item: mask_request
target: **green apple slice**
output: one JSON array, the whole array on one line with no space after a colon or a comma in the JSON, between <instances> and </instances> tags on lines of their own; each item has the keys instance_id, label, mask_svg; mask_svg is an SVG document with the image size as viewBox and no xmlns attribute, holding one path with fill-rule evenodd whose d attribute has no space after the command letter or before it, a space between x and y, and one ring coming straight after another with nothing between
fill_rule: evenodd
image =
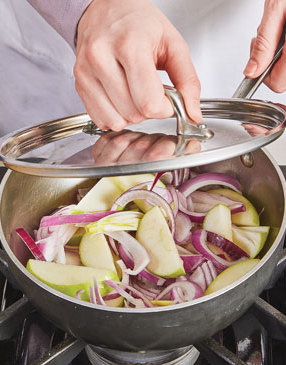
<instances>
[{"instance_id":1,"label":"green apple slice","mask_svg":"<svg viewBox=\"0 0 286 365\"><path fill-rule=\"evenodd\" d=\"M211 209L209 210L204 219L203 224L203 229L207 230L208 231L216 233L229 240L232 241L232 230L231 213L230 209L226 205L220 204L218 204Z\"/></svg>"},{"instance_id":2,"label":"green apple slice","mask_svg":"<svg viewBox=\"0 0 286 365\"><path fill-rule=\"evenodd\" d=\"M84 234L80 243L79 250L79 254L83 265L90 267L111 270L116 272L116 269L114 263L113 257L109 246L104 234L91 234L88 233Z\"/></svg>"},{"instance_id":3,"label":"green apple slice","mask_svg":"<svg viewBox=\"0 0 286 365\"><path fill-rule=\"evenodd\" d=\"M96 184L80 201L77 205L76 210L87 212L102 211L106 211L110 210L113 204L117 197L121 195L123 191L118 185L112 177L104 177L99 180Z\"/></svg>"},{"instance_id":4,"label":"green apple slice","mask_svg":"<svg viewBox=\"0 0 286 365\"><path fill-rule=\"evenodd\" d=\"M205 292L205 295L207 295L215 292L231 284L242 277L243 276L248 272L256 265L261 261L258 259L246 259L242 261L241 261L236 264L233 265L226 269L222 272L214 279Z\"/></svg>"},{"instance_id":5,"label":"green apple slice","mask_svg":"<svg viewBox=\"0 0 286 365\"><path fill-rule=\"evenodd\" d=\"M106 300L105 299L105 303L107 306L114 307L122 307L124 303L124 299L121 295L120 297L114 299Z\"/></svg>"},{"instance_id":6,"label":"green apple slice","mask_svg":"<svg viewBox=\"0 0 286 365\"><path fill-rule=\"evenodd\" d=\"M76 293L80 290L84 290L81 296L81 300L90 301L89 292L90 285L94 286L93 277L97 280L101 295L103 296L110 292L111 288L104 283L105 280L119 280L116 272L110 270L90 268L90 267L60 264L30 259L27 264L28 271L40 280L51 287L59 291L72 297L76 297Z\"/></svg>"},{"instance_id":7,"label":"green apple slice","mask_svg":"<svg viewBox=\"0 0 286 365\"><path fill-rule=\"evenodd\" d=\"M269 232L270 226L248 227L239 227L233 226L232 229L233 238L233 242L241 248L248 254L250 258L256 257L263 247L266 241Z\"/></svg>"},{"instance_id":8,"label":"green apple slice","mask_svg":"<svg viewBox=\"0 0 286 365\"><path fill-rule=\"evenodd\" d=\"M83 234L85 234L85 229L82 227L80 227L70 239L67 243L66 245L69 246L79 246L80 242L82 238Z\"/></svg>"},{"instance_id":9,"label":"green apple slice","mask_svg":"<svg viewBox=\"0 0 286 365\"><path fill-rule=\"evenodd\" d=\"M250 201L240 194L232 190L228 189L216 189L208 191L208 193L213 193L220 194L235 201L238 201L244 203L246 210L243 212L232 214L232 223L238 226L259 226L260 222L259 220L259 216L254 206L253 205Z\"/></svg>"},{"instance_id":10,"label":"green apple slice","mask_svg":"<svg viewBox=\"0 0 286 365\"><path fill-rule=\"evenodd\" d=\"M174 240L167 223L159 207L155 206L148 211L142 218L137 231L136 237L139 242L144 246L148 253L150 258L150 262L147 267L154 274L164 277L174 278L185 274L183 263L178 253Z\"/></svg>"}]
</instances>

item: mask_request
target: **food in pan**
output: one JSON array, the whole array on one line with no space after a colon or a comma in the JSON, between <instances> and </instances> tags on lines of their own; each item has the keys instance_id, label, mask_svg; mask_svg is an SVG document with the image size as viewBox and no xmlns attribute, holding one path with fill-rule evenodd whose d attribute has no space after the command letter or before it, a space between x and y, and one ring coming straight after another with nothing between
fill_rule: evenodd
<instances>
[{"instance_id":1,"label":"food in pan","mask_svg":"<svg viewBox=\"0 0 286 365\"><path fill-rule=\"evenodd\" d=\"M242 187L237 179L229 175L218 173L207 173L197 174L187 169L164 173L102 178L90 189L78 189L79 203L59 208L51 214L42 218L33 239L23 227L16 231L29 248L34 257L28 261L27 268L34 276L53 288L70 296L99 305L122 306L133 308L163 306L187 302L221 289L243 276L259 262L257 256L265 244L269 231L269 226L260 226L259 215L253 205L242 193Z\"/></svg>"}]
</instances>

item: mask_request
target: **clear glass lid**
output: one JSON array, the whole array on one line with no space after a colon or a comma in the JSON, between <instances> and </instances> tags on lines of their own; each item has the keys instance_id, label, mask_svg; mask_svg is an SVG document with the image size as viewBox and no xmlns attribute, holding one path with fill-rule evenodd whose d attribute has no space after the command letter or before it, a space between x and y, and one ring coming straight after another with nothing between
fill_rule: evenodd
<instances>
[{"instance_id":1,"label":"clear glass lid","mask_svg":"<svg viewBox=\"0 0 286 365\"><path fill-rule=\"evenodd\" d=\"M240 99L201 99L201 107L203 115L203 124L197 127L191 124L186 115L180 95L172 88L166 88L166 93L174 106L175 114L174 118L159 120L149 120L126 129L120 132L102 131L95 126L87 114L82 114L44 123L9 134L0 140L0 158L8 168L28 174L39 176L62 177L91 177L110 176L162 171L202 165L223 160L249 152L268 144L280 136L283 130L285 122L285 112L283 108L268 102Z\"/></svg>"}]
</instances>

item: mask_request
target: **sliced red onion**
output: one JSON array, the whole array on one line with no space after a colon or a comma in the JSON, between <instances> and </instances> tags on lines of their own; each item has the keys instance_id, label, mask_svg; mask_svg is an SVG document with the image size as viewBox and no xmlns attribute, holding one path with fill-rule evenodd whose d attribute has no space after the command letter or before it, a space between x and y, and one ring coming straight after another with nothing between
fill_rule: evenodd
<instances>
[{"instance_id":1,"label":"sliced red onion","mask_svg":"<svg viewBox=\"0 0 286 365\"><path fill-rule=\"evenodd\" d=\"M234 243L221 236L218 234L211 232L207 231L207 241L211 243L222 250L222 251L226 253L229 258L233 261L238 260L242 258L249 258L249 256L247 253Z\"/></svg>"},{"instance_id":2,"label":"sliced red onion","mask_svg":"<svg viewBox=\"0 0 286 365\"><path fill-rule=\"evenodd\" d=\"M167 185L167 189L168 189L172 197L173 205L174 203L173 209L173 213L176 218L177 212L178 214L179 205L179 201L177 191L174 187L175 186L169 185Z\"/></svg>"},{"instance_id":3,"label":"sliced red onion","mask_svg":"<svg viewBox=\"0 0 286 365\"><path fill-rule=\"evenodd\" d=\"M159 300L163 298L168 294L169 294L172 289L178 287L176 288L181 288L183 292L183 297L184 301L190 301L198 298L204 295L204 293L201 288L200 286L193 282L189 281L180 281L171 284L164 289L157 297L156 300Z\"/></svg>"},{"instance_id":4,"label":"sliced red onion","mask_svg":"<svg viewBox=\"0 0 286 365\"><path fill-rule=\"evenodd\" d=\"M81 297L84 292L84 291L82 288L80 291L79 289L76 293L76 298L80 300L83 299Z\"/></svg>"},{"instance_id":5,"label":"sliced red onion","mask_svg":"<svg viewBox=\"0 0 286 365\"><path fill-rule=\"evenodd\" d=\"M214 266L211 261L208 260L200 265L192 274L189 279L197 283L201 287L204 292L207 288L215 278L217 275L217 273Z\"/></svg>"},{"instance_id":6,"label":"sliced red onion","mask_svg":"<svg viewBox=\"0 0 286 365\"><path fill-rule=\"evenodd\" d=\"M95 291L93 286L91 285L90 284L89 290L90 302L94 304L97 304L96 299Z\"/></svg>"},{"instance_id":7,"label":"sliced red onion","mask_svg":"<svg viewBox=\"0 0 286 365\"><path fill-rule=\"evenodd\" d=\"M37 245L36 243L26 230L23 228L18 228L17 227L16 232L26 245L32 254L37 260L46 261L46 260L43 254L40 249Z\"/></svg>"},{"instance_id":8,"label":"sliced red onion","mask_svg":"<svg viewBox=\"0 0 286 365\"><path fill-rule=\"evenodd\" d=\"M160 286L164 285L166 281L166 279L160 277L152 273L145 268L143 270L138 273L138 277L142 277L154 284ZM120 244L118 249L120 258L122 259L126 266L130 269L134 269L134 262L131 256L127 250L125 250L124 245Z\"/></svg>"},{"instance_id":9,"label":"sliced red onion","mask_svg":"<svg viewBox=\"0 0 286 365\"><path fill-rule=\"evenodd\" d=\"M109 215L116 213L118 213L118 211L107 211L105 212L85 213L81 214L61 215L44 216L41 220L40 226L43 227L55 226L59 225L68 224L74 224L91 223L97 221L102 218Z\"/></svg>"},{"instance_id":10,"label":"sliced red onion","mask_svg":"<svg viewBox=\"0 0 286 365\"><path fill-rule=\"evenodd\" d=\"M172 184L173 182L173 176L172 172L168 171L168 172L163 173L163 175L161 175L160 180L165 184Z\"/></svg>"},{"instance_id":11,"label":"sliced red onion","mask_svg":"<svg viewBox=\"0 0 286 365\"><path fill-rule=\"evenodd\" d=\"M110 293L106 294L103 298L104 301L107 301L119 298L121 295L114 291L113 291Z\"/></svg>"},{"instance_id":12,"label":"sliced red onion","mask_svg":"<svg viewBox=\"0 0 286 365\"><path fill-rule=\"evenodd\" d=\"M206 260L205 259L201 254L195 255L197 254L189 254L187 255L180 255L180 257L183 261L184 268L186 273L190 273L193 271Z\"/></svg>"},{"instance_id":13,"label":"sliced red onion","mask_svg":"<svg viewBox=\"0 0 286 365\"><path fill-rule=\"evenodd\" d=\"M187 203L187 209L190 211L195 211L192 197L190 194L186 199Z\"/></svg>"},{"instance_id":14,"label":"sliced red onion","mask_svg":"<svg viewBox=\"0 0 286 365\"><path fill-rule=\"evenodd\" d=\"M190 177L190 168L184 168L183 171L184 171L183 174L182 182L181 184L187 181Z\"/></svg>"},{"instance_id":15,"label":"sliced red onion","mask_svg":"<svg viewBox=\"0 0 286 365\"><path fill-rule=\"evenodd\" d=\"M121 282L127 285L129 285L129 273L128 275L126 271L127 269L127 268L122 260L118 260L117 263L121 269L122 273L122 275Z\"/></svg>"},{"instance_id":16,"label":"sliced red onion","mask_svg":"<svg viewBox=\"0 0 286 365\"><path fill-rule=\"evenodd\" d=\"M125 291L127 290L134 294L138 297L143 300L145 306L148 307L153 307L153 305L149 299L144 296L141 292L128 285L123 284L123 283L110 280L106 280L105 283L117 292L128 301L136 306L137 302L135 298L130 294Z\"/></svg>"},{"instance_id":17,"label":"sliced red onion","mask_svg":"<svg viewBox=\"0 0 286 365\"><path fill-rule=\"evenodd\" d=\"M191 196L193 203L193 211L198 212L203 212L205 213L218 204L223 204L227 206L231 209L231 213L234 214L240 212L245 211L245 207L243 203L241 202L234 201L220 194L203 192L201 191L194 191L188 198L188 200Z\"/></svg>"},{"instance_id":18,"label":"sliced red onion","mask_svg":"<svg viewBox=\"0 0 286 365\"><path fill-rule=\"evenodd\" d=\"M109 245L113 251L116 256L119 256L119 253L114 240L112 237L108 236L107 238Z\"/></svg>"},{"instance_id":19,"label":"sliced red onion","mask_svg":"<svg viewBox=\"0 0 286 365\"><path fill-rule=\"evenodd\" d=\"M197 230L192 232L192 243L195 249L204 256L204 257L213 262L214 266L221 271L232 265L236 263L241 260L233 261L231 262L224 259L215 254L208 248L207 243L207 234L208 232L204 230Z\"/></svg>"},{"instance_id":20,"label":"sliced red onion","mask_svg":"<svg viewBox=\"0 0 286 365\"><path fill-rule=\"evenodd\" d=\"M94 284L94 289L96 300L97 303L101 305L106 305L106 304L103 299L101 295L100 290L96 279L95 277L93 278Z\"/></svg>"},{"instance_id":21,"label":"sliced red onion","mask_svg":"<svg viewBox=\"0 0 286 365\"><path fill-rule=\"evenodd\" d=\"M179 189L186 197L195 191L205 186L212 185L221 185L226 186L234 190L239 193L241 193L241 186L237 179L233 178L233 177L226 174L220 173L204 173L190 179L183 184Z\"/></svg>"},{"instance_id":22,"label":"sliced red onion","mask_svg":"<svg viewBox=\"0 0 286 365\"><path fill-rule=\"evenodd\" d=\"M106 234L122 244L125 250L129 252L132 257L134 264L134 269L127 269L126 272L130 275L136 275L142 271L146 267L150 261L149 255L144 247L133 237L125 231L116 231L112 232L107 232Z\"/></svg>"},{"instance_id":23,"label":"sliced red onion","mask_svg":"<svg viewBox=\"0 0 286 365\"><path fill-rule=\"evenodd\" d=\"M215 267L212 262L212 261L209 260L205 263L207 263L211 277L212 277L212 281L216 278L218 274Z\"/></svg>"},{"instance_id":24,"label":"sliced red onion","mask_svg":"<svg viewBox=\"0 0 286 365\"><path fill-rule=\"evenodd\" d=\"M190 218L191 222L195 223L202 224L205 217L206 213L199 213L190 211L187 209L183 207L180 207L180 212L185 214L186 215Z\"/></svg>"},{"instance_id":25,"label":"sliced red onion","mask_svg":"<svg viewBox=\"0 0 286 365\"><path fill-rule=\"evenodd\" d=\"M161 286L165 284L166 280L166 279L163 278L152 273L145 268L138 274L138 277L142 277L154 284L158 286Z\"/></svg>"},{"instance_id":26,"label":"sliced red onion","mask_svg":"<svg viewBox=\"0 0 286 365\"><path fill-rule=\"evenodd\" d=\"M165 188L160 186L154 186L153 189L151 189L152 185L152 181L146 181L148 182L141 183L132 187L126 191L137 190L145 190L144 188L146 187L148 191L152 191L156 193L166 200L169 204L173 201L172 196L168 189Z\"/></svg>"},{"instance_id":27,"label":"sliced red onion","mask_svg":"<svg viewBox=\"0 0 286 365\"><path fill-rule=\"evenodd\" d=\"M174 187L178 187L179 181L179 177L178 170L176 170L172 171L173 178L172 183L172 184Z\"/></svg>"},{"instance_id":28,"label":"sliced red onion","mask_svg":"<svg viewBox=\"0 0 286 365\"><path fill-rule=\"evenodd\" d=\"M177 244L183 244L189 241L191 237L191 233L192 223L190 218L185 214L179 211L175 219L175 232L174 237Z\"/></svg>"},{"instance_id":29,"label":"sliced red onion","mask_svg":"<svg viewBox=\"0 0 286 365\"><path fill-rule=\"evenodd\" d=\"M179 203L179 208L181 211L181 207L186 208L184 209L188 209L187 204L187 199L178 189L177 191Z\"/></svg>"},{"instance_id":30,"label":"sliced red onion","mask_svg":"<svg viewBox=\"0 0 286 365\"><path fill-rule=\"evenodd\" d=\"M199 285L203 292L205 291L207 287L205 277L203 270L201 266L198 266L191 275L190 278L190 280L194 282L198 285Z\"/></svg>"},{"instance_id":31,"label":"sliced red onion","mask_svg":"<svg viewBox=\"0 0 286 365\"><path fill-rule=\"evenodd\" d=\"M67 243L77 230L78 228L73 225L67 224L68 225L57 226L48 237L44 238L41 240L37 241L37 245L43 254L47 261L56 261L54 262L65 264L64 246Z\"/></svg>"},{"instance_id":32,"label":"sliced red onion","mask_svg":"<svg viewBox=\"0 0 286 365\"><path fill-rule=\"evenodd\" d=\"M116 210L118 206L124 207L132 201L142 199L147 201L153 205L158 206L163 210L166 216L172 234L174 234L175 229L175 225L173 212L170 206L166 200L156 193L152 191L142 190L131 190L127 191L121 195L117 199L114 204L111 210Z\"/></svg>"},{"instance_id":33,"label":"sliced red onion","mask_svg":"<svg viewBox=\"0 0 286 365\"><path fill-rule=\"evenodd\" d=\"M154 300L159 293L161 291L156 291L158 292L154 293L149 290L145 288L143 288L136 282L132 284L132 287L137 290L147 298L151 301ZM138 298L138 295L137 297L136 294L134 296Z\"/></svg>"},{"instance_id":34,"label":"sliced red onion","mask_svg":"<svg viewBox=\"0 0 286 365\"><path fill-rule=\"evenodd\" d=\"M151 192L155 186L157 182L160 178L165 172L160 172L158 173L157 173L154 179L150 188L148 188Z\"/></svg>"},{"instance_id":35,"label":"sliced red onion","mask_svg":"<svg viewBox=\"0 0 286 365\"><path fill-rule=\"evenodd\" d=\"M190 251L186 248L178 245L177 247L176 247L179 254L180 255L189 255L194 253Z\"/></svg>"}]
</instances>

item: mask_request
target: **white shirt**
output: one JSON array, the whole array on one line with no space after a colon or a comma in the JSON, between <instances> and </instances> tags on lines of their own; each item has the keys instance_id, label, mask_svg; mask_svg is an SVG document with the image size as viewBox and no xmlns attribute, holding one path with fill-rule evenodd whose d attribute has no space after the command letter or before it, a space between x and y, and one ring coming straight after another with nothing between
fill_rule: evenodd
<instances>
[{"instance_id":1,"label":"white shirt","mask_svg":"<svg viewBox=\"0 0 286 365\"><path fill-rule=\"evenodd\" d=\"M83 112L84 107L74 88L73 67L75 57L70 47L41 17L27 2L16 0L1 0L0 7L1 22L0 29L0 136L13 130L44 121ZM189 45L192 59L202 85L202 97L231 97L243 77L243 70L248 59L251 38L255 36L263 11L263 1L257 0L152 0L154 4L160 8L181 33ZM276 94L262 84L254 98L286 103L286 94ZM166 76L162 74L162 82L167 82ZM283 145L286 140L282 139L278 144ZM277 157L282 155L278 150Z\"/></svg>"}]
</instances>

